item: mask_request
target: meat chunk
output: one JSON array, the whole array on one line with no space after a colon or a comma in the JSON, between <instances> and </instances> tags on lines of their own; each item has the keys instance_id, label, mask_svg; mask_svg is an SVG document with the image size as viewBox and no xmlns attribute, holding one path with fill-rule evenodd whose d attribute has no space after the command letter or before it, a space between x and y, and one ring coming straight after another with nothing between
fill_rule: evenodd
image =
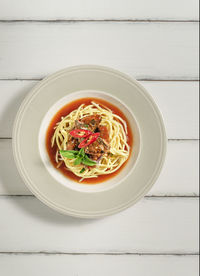
<instances>
[{"instance_id":1,"label":"meat chunk","mask_svg":"<svg viewBox=\"0 0 200 276\"><path fill-rule=\"evenodd\" d=\"M81 120L75 120L75 129L88 129L86 126L88 125L84 124L84 122L79 121Z\"/></svg>"},{"instance_id":2,"label":"meat chunk","mask_svg":"<svg viewBox=\"0 0 200 276\"><path fill-rule=\"evenodd\" d=\"M91 131L94 132L98 127L101 121L101 116L99 115L90 115L92 116L87 116L79 120L76 120L75 124L75 128L86 128Z\"/></svg>"},{"instance_id":3,"label":"meat chunk","mask_svg":"<svg viewBox=\"0 0 200 276\"><path fill-rule=\"evenodd\" d=\"M109 132L107 127L103 125L100 125L98 128L100 133L100 137L105 141L108 143L109 141Z\"/></svg>"},{"instance_id":4,"label":"meat chunk","mask_svg":"<svg viewBox=\"0 0 200 276\"><path fill-rule=\"evenodd\" d=\"M97 160L101 158L104 154L108 152L109 148L108 144L100 137L96 140L96 141L85 148L85 153L89 154L89 155L91 159L96 161Z\"/></svg>"},{"instance_id":5,"label":"meat chunk","mask_svg":"<svg viewBox=\"0 0 200 276\"><path fill-rule=\"evenodd\" d=\"M90 158L96 161L96 160L100 159L103 155L107 153L109 149L109 132L107 127L102 125L100 125L101 121L101 116L99 115L90 115L92 116L87 116L81 119L75 121L75 125L74 129L86 129L91 131L94 133L99 132L100 134L96 141L85 147L85 153L89 155ZM78 145L86 138L75 138L70 135L67 145L67 150L71 150L78 149Z\"/></svg>"},{"instance_id":6,"label":"meat chunk","mask_svg":"<svg viewBox=\"0 0 200 276\"><path fill-rule=\"evenodd\" d=\"M67 150L75 150L75 149L78 145L78 140L70 135L67 143Z\"/></svg>"}]
</instances>

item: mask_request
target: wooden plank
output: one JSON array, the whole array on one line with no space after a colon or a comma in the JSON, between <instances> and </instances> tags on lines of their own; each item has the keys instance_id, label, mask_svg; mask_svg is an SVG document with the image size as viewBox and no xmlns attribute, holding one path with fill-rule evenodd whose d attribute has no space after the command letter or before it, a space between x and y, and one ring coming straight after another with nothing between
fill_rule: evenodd
<instances>
[{"instance_id":1,"label":"wooden plank","mask_svg":"<svg viewBox=\"0 0 200 276\"><path fill-rule=\"evenodd\" d=\"M188 253L196 254L198 250L198 202L197 198L147 198L142 200L136 205L118 214L97 220L80 219L68 217L57 213L44 205L34 197L25 197L0 197L0 252L41 252L94 253L98 252L109 253L123 252L136 253Z\"/></svg>"},{"instance_id":2,"label":"wooden plank","mask_svg":"<svg viewBox=\"0 0 200 276\"><path fill-rule=\"evenodd\" d=\"M0 254L0 266L2 275L7 276L14 275L27 276L27 275L31 276L40 275L42 270L42 276L53 276L58 275L59 270L59 275L76 276L74 275L85 276L109 276L113 275L118 276L131 276L133 275L142 276L146 275L151 276L186 276L190 275L194 276L198 276L198 256L156 256L114 255L116 256L108 255L48 255L42 254L38 255L34 254L28 255L22 254L18 255L12 254Z\"/></svg>"},{"instance_id":3,"label":"wooden plank","mask_svg":"<svg viewBox=\"0 0 200 276\"><path fill-rule=\"evenodd\" d=\"M37 82L31 81L0 81L0 93L1 97L0 106L0 137L10 137L12 136L12 132L13 124L16 114L23 100L28 93L29 91Z\"/></svg>"},{"instance_id":4,"label":"wooden plank","mask_svg":"<svg viewBox=\"0 0 200 276\"><path fill-rule=\"evenodd\" d=\"M32 193L26 187L17 170L14 160L12 150L11 140L7 140L2 139L4 140L0 140L0 190L0 195L29 195Z\"/></svg>"},{"instance_id":5,"label":"wooden plank","mask_svg":"<svg viewBox=\"0 0 200 276\"><path fill-rule=\"evenodd\" d=\"M198 153L199 145L198 141L169 141L168 145L168 149L165 163L163 169L159 178L153 187L147 195L166 196L199 196L199 171L198 173L199 164Z\"/></svg>"},{"instance_id":6,"label":"wooden plank","mask_svg":"<svg viewBox=\"0 0 200 276\"><path fill-rule=\"evenodd\" d=\"M163 169L159 178L151 190L148 194L150 196L195 196L199 195L198 176L198 141L170 141L168 145L168 151L165 164ZM0 195L30 195L31 193L26 187L18 173L13 159L11 144L11 140L0 140L0 185Z\"/></svg>"},{"instance_id":7,"label":"wooden plank","mask_svg":"<svg viewBox=\"0 0 200 276\"><path fill-rule=\"evenodd\" d=\"M168 137L174 139L188 139L195 139L199 138L199 128L198 130L199 122L199 118L198 114L199 110L199 82L167 82L141 82L151 95L157 104L160 109L162 113L165 124Z\"/></svg>"},{"instance_id":8,"label":"wooden plank","mask_svg":"<svg viewBox=\"0 0 200 276\"><path fill-rule=\"evenodd\" d=\"M73 65L82 64L98 64L112 67L128 73L136 78L149 79L198 79L198 23L161 23L99 22L57 23L25 22L18 23L1 23L0 26L0 78L6 79L9 78L41 78L59 69Z\"/></svg>"},{"instance_id":9,"label":"wooden plank","mask_svg":"<svg viewBox=\"0 0 200 276\"><path fill-rule=\"evenodd\" d=\"M136 20L140 19L173 20L198 20L198 0L167 0L169 1L161 0L152 0L148 1L142 0L117 0L119 1L111 0L107 1L89 0L54 0L50 1L46 0L36 0L32 1L22 0L18 0L17 2L10 0L0 0L0 19L3 20L24 19L33 20L47 20L51 19L56 20L60 19L63 20L95 20L93 19L101 20L105 19L109 20L116 19L131 19Z\"/></svg>"},{"instance_id":10,"label":"wooden plank","mask_svg":"<svg viewBox=\"0 0 200 276\"><path fill-rule=\"evenodd\" d=\"M175 81L142 81L141 84L147 89L158 105L163 115L168 137L170 139L198 139L198 121L199 95L198 82L191 82L183 81L185 82ZM22 101L29 91L38 81L0 81L0 92L1 96L0 107L0 137L11 137L13 122L17 111Z\"/></svg>"}]
</instances>

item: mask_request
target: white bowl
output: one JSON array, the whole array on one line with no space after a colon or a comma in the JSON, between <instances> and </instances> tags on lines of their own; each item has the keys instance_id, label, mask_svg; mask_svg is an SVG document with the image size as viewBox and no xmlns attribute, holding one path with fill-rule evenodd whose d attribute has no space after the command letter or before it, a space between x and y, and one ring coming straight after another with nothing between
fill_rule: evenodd
<instances>
[{"instance_id":1,"label":"white bowl","mask_svg":"<svg viewBox=\"0 0 200 276\"><path fill-rule=\"evenodd\" d=\"M114 186L119 184L127 178L134 168L140 152L141 142L141 137L138 124L134 115L132 111L120 100L112 95L102 91L86 90L71 93L58 100L48 111L45 115L40 128L38 139L39 149L42 160L46 168L51 175L59 182L67 187L77 191L86 192L98 192L113 188ZM73 181L65 176L57 170L54 167L51 163L46 149L45 138L48 127L54 115L65 105L77 99L86 98L98 98L106 100L107 102L111 102L114 106L116 106L121 110L128 120L133 134L134 145L132 150L131 155L127 163L120 173L108 180L94 185L90 184L84 184Z\"/></svg>"},{"instance_id":2,"label":"white bowl","mask_svg":"<svg viewBox=\"0 0 200 276\"><path fill-rule=\"evenodd\" d=\"M167 142L165 130L161 114L153 100L147 92L137 81L118 71L100 66L87 65L68 68L58 72L46 78L35 86L23 102L16 117L13 132L13 148L14 156L18 170L25 183L32 192L43 202L50 207L62 213L77 217L94 218L109 215L120 211L134 204L147 193L155 182L159 175L164 162ZM44 144L44 135L50 119L59 108L67 102L77 97L87 95L92 92L92 96L100 96L107 100L109 99L123 111L130 121L134 135L135 143L133 146L133 155L121 172L111 180L101 184L97 184L93 187L83 184L73 183L65 178L65 180L51 165L47 159Z\"/></svg>"}]
</instances>

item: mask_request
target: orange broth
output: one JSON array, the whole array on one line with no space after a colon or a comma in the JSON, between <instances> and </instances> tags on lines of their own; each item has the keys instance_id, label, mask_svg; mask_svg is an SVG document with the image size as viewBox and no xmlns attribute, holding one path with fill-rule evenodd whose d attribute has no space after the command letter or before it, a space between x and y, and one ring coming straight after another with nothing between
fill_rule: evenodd
<instances>
[{"instance_id":1,"label":"orange broth","mask_svg":"<svg viewBox=\"0 0 200 276\"><path fill-rule=\"evenodd\" d=\"M54 128L56 125L56 123L60 122L61 118L66 116L71 112L79 107L81 104L90 105L93 100L95 102L102 106L107 107L112 110L112 112L116 114L126 121L127 125L128 135L127 133L128 139L127 143L130 147L130 151L132 149L133 141L133 136L129 122L125 116L120 110L120 109L108 102L104 100L96 98L80 98L82 99L75 100L64 106L58 111L52 119L47 130L46 137L46 148L52 165L64 175L70 179L76 182L79 182L80 178L66 168L66 167L63 161L62 165L58 168L56 168L57 164L55 160L55 156L57 148L57 146L55 143L53 147L51 147L51 139L54 133ZM117 175L123 169L126 164L128 160L126 160L126 162L116 171L110 174L102 175L100 175L96 178L91 178L85 179L79 183L88 184L95 184L103 182Z\"/></svg>"}]
</instances>

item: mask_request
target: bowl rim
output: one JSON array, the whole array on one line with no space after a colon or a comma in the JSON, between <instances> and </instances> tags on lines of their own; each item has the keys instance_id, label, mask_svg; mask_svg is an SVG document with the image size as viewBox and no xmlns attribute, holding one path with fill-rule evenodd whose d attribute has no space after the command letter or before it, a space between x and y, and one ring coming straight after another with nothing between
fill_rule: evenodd
<instances>
[{"instance_id":1,"label":"bowl rim","mask_svg":"<svg viewBox=\"0 0 200 276\"><path fill-rule=\"evenodd\" d=\"M22 102L15 118L12 135L12 144L14 159L19 173L23 180L26 185L35 196L48 206L61 213L76 217L87 218L95 218L114 214L127 208L139 201L151 188L157 179L162 169L165 160L167 147L167 138L164 124L162 115L159 109L151 96L143 86L137 81L126 74L112 68L98 65L77 65L60 70L46 77L32 88L29 93ZM18 128L20 124L20 120L26 105L42 86L62 75L67 73L76 71L77 70L98 70L112 73L118 76L139 88L145 98L146 98L153 108L159 121L159 127L161 132L162 144L162 151L159 158L159 162L152 176L145 187L140 192L136 197L121 205L111 209L107 209L106 212L98 211L94 213L88 212L86 211L82 212L71 209L66 209L61 206L55 204L42 194L36 189L31 185L31 181L27 174L26 176L23 169L23 164L20 158L20 154L18 151Z\"/></svg>"}]
</instances>

